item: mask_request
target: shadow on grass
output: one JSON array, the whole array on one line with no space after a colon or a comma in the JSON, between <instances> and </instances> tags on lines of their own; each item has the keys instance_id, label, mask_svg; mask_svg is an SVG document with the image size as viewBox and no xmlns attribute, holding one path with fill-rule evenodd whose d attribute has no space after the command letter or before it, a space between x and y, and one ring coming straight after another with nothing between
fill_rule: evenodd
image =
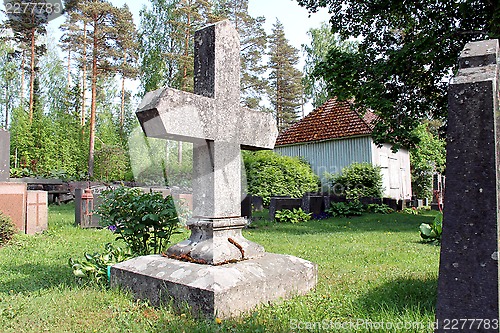
<instances>
[{"instance_id":1,"label":"shadow on grass","mask_svg":"<svg viewBox=\"0 0 500 333\"><path fill-rule=\"evenodd\" d=\"M0 293L7 293L12 292L17 293L34 292L58 286L63 284L70 285L74 283L74 278L69 267L70 266L58 265L46 265L38 263L31 264L25 263L26 264L7 266L1 273L11 277L0 283Z\"/></svg>"},{"instance_id":2,"label":"shadow on grass","mask_svg":"<svg viewBox=\"0 0 500 333\"><path fill-rule=\"evenodd\" d=\"M424 279L414 278L399 278L372 289L368 292L360 297L356 302L357 307L370 317L376 317L383 313L389 313L398 316L402 316L409 313L418 313L423 316L433 316L435 312L435 307L437 296L437 278Z\"/></svg>"},{"instance_id":3,"label":"shadow on grass","mask_svg":"<svg viewBox=\"0 0 500 333\"><path fill-rule=\"evenodd\" d=\"M360 217L342 218L331 218L324 220L314 220L298 224L278 223L262 220L252 223L252 230L256 232L262 231L268 233L283 233L300 235L307 234L318 234L344 232L418 232L420 224L424 222L430 222L434 217L431 215L412 215L395 213L393 214L367 214Z\"/></svg>"}]
</instances>

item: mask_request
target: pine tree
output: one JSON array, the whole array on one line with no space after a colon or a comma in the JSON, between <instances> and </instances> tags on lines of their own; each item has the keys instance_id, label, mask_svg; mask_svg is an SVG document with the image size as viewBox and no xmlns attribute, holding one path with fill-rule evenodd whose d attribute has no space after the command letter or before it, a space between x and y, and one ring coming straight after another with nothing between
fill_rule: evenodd
<instances>
[{"instance_id":1,"label":"pine tree","mask_svg":"<svg viewBox=\"0 0 500 333\"><path fill-rule=\"evenodd\" d=\"M120 119L120 127L123 131L125 120L125 104L126 100L125 79L135 79L138 75L138 40L137 31L133 21L132 14L126 4L117 12L116 24L117 32L120 37L117 41L117 45L121 52L121 57L120 57L118 70L121 76L122 81L121 84L121 96Z\"/></svg>"},{"instance_id":2,"label":"pine tree","mask_svg":"<svg viewBox=\"0 0 500 333\"><path fill-rule=\"evenodd\" d=\"M85 13L88 3L93 0L66 0L65 5L67 16L66 21L61 28L64 33L61 40L63 50L68 51L68 62L67 66L68 76L68 86L71 75L71 55L74 54L76 58L79 70L81 70L81 78L77 81L81 81L81 99L80 122L83 129L86 119L86 99L88 72L87 74L89 44L88 33L88 24L91 20Z\"/></svg>"},{"instance_id":3,"label":"pine tree","mask_svg":"<svg viewBox=\"0 0 500 333\"><path fill-rule=\"evenodd\" d=\"M289 127L298 117L298 110L302 103L303 88L301 83L302 73L294 67L299 63L298 50L289 44L285 36L283 25L277 20L273 27L272 34L269 41L270 47L269 55L270 59L268 65L271 71L269 78L270 85L269 92L269 97L277 120L278 128L280 132Z\"/></svg>"},{"instance_id":4,"label":"pine tree","mask_svg":"<svg viewBox=\"0 0 500 333\"><path fill-rule=\"evenodd\" d=\"M29 3L28 10L24 10L26 2L20 0L11 0L12 5L18 4L22 10L10 12L6 24L7 27L11 28L14 33L14 38L17 43L21 44L21 48L25 49L29 49L30 59L30 81L29 90L30 94L29 107L29 116L30 122L32 122L35 102L35 82L37 71L36 63L38 55L43 54L45 50L45 45L37 45L36 43L39 36L45 34L48 14L37 10L31 10L37 8L38 4L45 4L45 0L34 0Z\"/></svg>"},{"instance_id":5,"label":"pine tree","mask_svg":"<svg viewBox=\"0 0 500 333\"><path fill-rule=\"evenodd\" d=\"M69 25L84 28L75 28L76 36L80 36L82 41L82 49L80 50L84 67L83 82L85 82L85 67L88 47L91 61L91 106L89 124L89 140L88 177L93 179L97 104L97 98L99 86L99 78L113 75L121 70L123 75L128 67L126 58L124 61L124 54L131 55L130 48L126 40L135 34L135 28L131 20L131 14L127 7L120 9L113 6L108 0L91 0L87 1L71 1ZM85 93L85 85L81 89Z\"/></svg>"}]
</instances>

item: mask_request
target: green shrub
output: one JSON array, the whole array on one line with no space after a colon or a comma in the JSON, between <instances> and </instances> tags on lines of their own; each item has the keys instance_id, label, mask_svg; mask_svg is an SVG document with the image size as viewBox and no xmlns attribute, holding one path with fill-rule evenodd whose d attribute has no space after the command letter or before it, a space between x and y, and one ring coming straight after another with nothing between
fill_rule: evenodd
<instances>
[{"instance_id":1,"label":"green shrub","mask_svg":"<svg viewBox=\"0 0 500 333\"><path fill-rule=\"evenodd\" d=\"M299 209L294 208L293 210L285 209L276 212L275 216L275 220L278 222L283 223L291 223L293 224L310 221L312 213L306 213L301 209L303 208L297 208Z\"/></svg>"},{"instance_id":2,"label":"green shrub","mask_svg":"<svg viewBox=\"0 0 500 333\"><path fill-rule=\"evenodd\" d=\"M165 200L161 193L144 193L139 189L134 189L122 187L115 190L103 191L103 201L97 212L101 217L101 223L105 226L107 226L119 235L116 239L122 239L131 248L132 252L138 255L159 254L166 249L172 235L177 232L180 226L180 222L173 199L170 195Z\"/></svg>"},{"instance_id":3,"label":"green shrub","mask_svg":"<svg viewBox=\"0 0 500 333\"><path fill-rule=\"evenodd\" d=\"M363 214L364 210L363 206L360 202L355 200L347 203L342 202L332 203L331 204L330 208L325 211L333 217L339 217L360 216Z\"/></svg>"},{"instance_id":4,"label":"green shrub","mask_svg":"<svg viewBox=\"0 0 500 333\"><path fill-rule=\"evenodd\" d=\"M305 192L316 192L319 187L319 179L314 173L308 163L298 158L279 155L271 151L260 151L258 152L244 152L244 158L248 187L248 193L262 197L265 205L269 204L271 196L275 195L280 196L289 196L293 198L301 198Z\"/></svg>"},{"instance_id":5,"label":"green shrub","mask_svg":"<svg viewBox=\"0 0 500 333\"><path fill-rule=\"evenodd\" d=\"M95 151L95 164L94 179L105 181L122 180L132 180L134 179L127 179L127 174L130 178L130 163L127 151L122 146L112 146L104 145L99 149Z\"/></svg>"},{"instance_id":6,"label":"green shrub","mask_svg":"<svg viewBox=\"0 0 500 333\"><path fill-rule=\"evenodd\" d=\"M407 207L402 210L402 213L412 215L418 215L420 212L417 208L413 207Z\"/></svg>"},{"instance_id":7,"label":"green shrub","mask_svg":"<svg viewBox=\"0 0 500 333\"><path fill-rule=\"evenodd\" d=\"M68 264L73 270L73 274L81 281L85 282L89 281L104 284L109 280L107 279L108 273L108 267L132 258L133 256L130 249L123 249L119 247L115 247L109 243L105 245L105 254L96 253L92 254L84 253L85 261L76 261L70 258Z\"/></svg>"},{"instance_id":8,"label":"green shrub","mask_svg":"<svg viewBox=\"0 0 500 333\"><path fill-rule=\"evenodd\" d=\"M434 219L432 223L422 223L420 226L420 235L424 242L433 242L439 244L441 241L442 230L443 214L439 213Z\"/></svg>"},{"instance_id":9,"label":"green shrub","mask_svg":"<svg viewBox=\"0 0 500 333\"><path fill-rule=\"evenodd\" d=\"M385 204L369 204L366 209L366 211L372 213L385 214L389 214L394 212L394 210L387 205Z\"/></svg>"},{"instance_id":10,"label":"green shrub","mask_svg":"<svg viewBox=\"0 0 500 333\"><path fill-rule=\"evenodd\" d=\"M16 232L16 227L12 221L10 217L0 212L0 246L2 246L8 243L13 237Z\"/></svg>"},{"instance_id":11,"label":"green shrub","mask_svg":"<svg viewBox=\"0 0 500 333\"><path fill-rule=\"evenodd\" d=\"M374 166L369 163L354 163L343 169L341 174L331 175L327 175L327 178L329 178L332 192L338 195L344 195L349 199L358 199L362 197L382 197L383 193L382 178L379 166Z\"/></svg>"}]
</instances>

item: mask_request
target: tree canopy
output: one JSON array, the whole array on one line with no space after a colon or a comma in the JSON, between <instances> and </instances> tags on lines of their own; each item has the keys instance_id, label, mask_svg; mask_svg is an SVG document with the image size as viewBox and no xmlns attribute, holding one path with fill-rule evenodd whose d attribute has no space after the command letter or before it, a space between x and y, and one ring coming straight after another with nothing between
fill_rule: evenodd
<instances>
[{"instance_id":1,"label":"tree canopy","mask_svg":"<svg viewBox=\"0 0 500 333\"><path fill-rule=\"evenodd\" d=\"M500 36L500 2L492 0L462 0L458 1L440 0L417 1L399 0L296 0L299 4L314 12L323 7L327 7L332 16L330 22L333 33L338 33L342 40L357 38L360 42L357 52L347 52L338 48L330 49L325 59L316 66L314 74L324 80L330 93L342 99L354 98L358 107L373 109L379 115L380 120L375 129L374 138L377 143L390 142L394 144L396 149L402 146L413 147L418 141L418 136L413 132L423 119L444 119L446 115L448 79L455 70L459 54L467 42Z\"/></svg>"}]
</instances>

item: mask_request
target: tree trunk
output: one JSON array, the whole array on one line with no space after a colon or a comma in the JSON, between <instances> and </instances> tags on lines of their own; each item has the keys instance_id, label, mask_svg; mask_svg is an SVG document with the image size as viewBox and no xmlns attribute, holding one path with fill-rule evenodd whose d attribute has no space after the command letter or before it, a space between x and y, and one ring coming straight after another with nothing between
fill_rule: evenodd
<instances>
[{"instance_id":1,"label":"tree trunk","mask_svg":"<svg viewBox=\"0 0 500 333\"><path fill-rule=\"evenodd\" d=\"M9 108L9 103L10 99L9 94L9 85L10 84L6 83L5 92L5 129L8 129Z\"/></svg>"},{"instance_id":2,"label":"tree trunk","mask_svg":"<svg viewBox=\"0 0 500 333\"><path fill-rule=\"evenodd\" d=\"M30 82L30 96L29 115L30 122L31 124L33 119L34 99L34 92L35 70L35 29L34 27L31 31L31 63L30 67L31 71Z\"/></svg>"},{"instance_id":3,"label":"tree trunk","mask_svg":"<svg viewBox=\"0 0 500 333\"><path fill-rule=\"evenodd\" d=\"M69 92L71 85L71 46L68 50L67 70L67 89Z\"/></svg>"},{"instance_id":4,"label":"tree trunk","mask_svg":"<svg viewBox=\"0 0 500 333\"><path fill-rule=\"evenodd\" d=\"M84 22L83 31L84 29L83 44L83 57L82 62L83 60L82 69L82 104L81 117L82 135L83 133L83 127L85 124L85 110L86 80L87 73L86 72L86 64L87 60L86 55L87 33L87 24L88 23Z\"/></svg>"},{"instance_id":5,"label":"tree trunk","mask_svg":"<svg viewBox=\"0 0 500 333\"><path fill-rule=\"evenodd\" d=\"M21 55L22 59L21 68L21 80L20 105L22 106L24 98L24 90L25 80L25 76L24 72L26 64L25 51L26 50L23 50Z\"/></svg>"},{"instance_id":6,"label":"tree trunk","mask_svg":"<svg viewBox=\"0 0 500 333\"><path fill-rule=\"evenodd\" d=\"M121 104L120 121L120 127L122 131L124 127L125 109L125 78L123 75L122 80Z\"/></svg>"},{"instance_id":7,"label":"tree trunk","mask_svg":"<svg viewBox=\"0 0 500 333\"><path fill-rule=\"evenodd\" d=\"M98 23L95 19L94 24L93 47L92 72L92 94L91 107L90 126L89 147L89 151L88 170L89 180L93 178L94 168L94 159L95 137L95 124L96 108L97 86L97 76L98 72L97 67L97 62L98 34Z\"/></svg>"},{"instance_id":8,"label":"tree trunk","mask_svg":"<svg viewBox=\"0 0 500 333\"><path fill-rule=\"evenodd\" d=\"M122 131L124 127L125 109L125 73L122 73L122 84L121 99L121 103L120 122L120 127ZM124 66L126 65L127 57L127 55L125 51L124 53Z\"/></svg>"}]
</instances>

